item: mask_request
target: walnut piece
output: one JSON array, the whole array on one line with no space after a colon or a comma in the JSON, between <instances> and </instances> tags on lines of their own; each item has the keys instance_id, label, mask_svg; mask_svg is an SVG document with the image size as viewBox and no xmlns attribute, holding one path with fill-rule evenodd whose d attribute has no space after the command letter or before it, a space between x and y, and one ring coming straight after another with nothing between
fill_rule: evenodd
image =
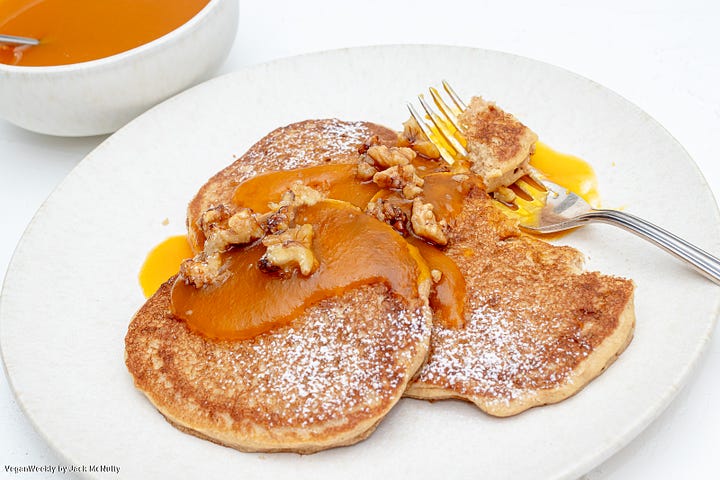
<instances>
[{"instance_id":1,"label":"walnut piece","mask_svg":"<svg viewBox=\"0 0 720 480\"><path fill-rule=\"evenodd\" d=\"M224 204L220 204L209 208L201 214L200 219L198 220L200 228L204 231L225 220L230 217L231 211L230 206Z\"/></svg>"},{"instance_id":2,"label":"walnut piece","mask_svg":"<svg viewBox=\"0 0 720 480\"><path fill-rule=\"evenodd\" d=\"M311 248L314 235L313 227L309 224L304 224L290 228L281 233L265 236L261 242L267 247L266 252L258 262L258 266L264 273L271 273L279 271L290 273L297 268L303 276L308 276L318 268L318 262Z\"/></svg>"},{"instance_id":3,"label":"walnut piece","mask_svg":"<svg viewBox=\"0 0 720 480\"><path fill-rule=\"evenodd\" d=\"M228 220L228 224L229 230L233 233L232 242L234 244L244 244L249 243L262 237L264 233L263 230L255 217L252 210L248 208L242 208Z\"/></svg>"},{"instance_id":4,"label":"walnut piece","mask_svg":"<svg viewBox=\"0 0 720 480\"><path fill-rule=\"evenodd\" d=\"M230 205L217 205L204 212L199 219L198 224L206 238L202 252L182 264L179 274L186 282L199 288L206 285L221 281L225 277L220 274L222 263L221 253L227 250L230 246L250 243L262 237L264 232L253 211L248 208L242 208L236 211Z\"/></svg>"},{"instance_id":5,"label":"walnut piece","mask_svg":"<svg viewBox=\"0 0 720 480\"><path fill-rule=\"evenodd\" d=\"M433 283L439 283L442 278L442 271L436 269L432 269L430 273L432 278Z\"/></svg>"},{"instance_id":6,"label":"walnut piece","mask_svg":"<svg viewBox=\"0 0 720 480\"><path fill-rule=\"evenodd\" d=\"M269 205L271 211L263 215L257 215L249 208L236 209L231 205L220 205L212 207L202 214L197 223L206 238L203 251L190 260L186 260L181 266L180 274L188 284L192 284L199 288L203 286L221 281L225 278L222 268L222 253L232 246L248 244L262 238L267 251L259 263L263 271L290 271L297 266L303 275L308 275L316 269L318 263L311 249L313 233L311 224L293 228L296 208L303 205L312 206L325 197L322 193L305 185L300 180L292 183L288 191L284 193L279 203Z\"/></svg>"},{"instance_id":7,"label":"walnut piece","mask_svg":"<svg viewBox=\"0 0 720 480\"><path fill-rule=\"evenodd\" d=\"M300 179L291 184L290 188L284 193L280 202L278 203L269 203L268 206L273 211L277 211L284 207L297 207L305 205L310 206L314 205L325 197L325 195L319 191L302 183Z\"/></svg>"},{"instance_id":8,"label":"walnut piece","mask_svg":"<svg viewBox=\"0 0 720 480\"><path fill-rule=\"evenodd\" d=\"M272 210L257 219L267 235L272 235L280 233L291 227L294 222L297 208L304 205L311 206L326 197L323 193L311 187L305 185L299 180L292 183L289 190L284 193L280 202L276 203L271 203L267 206Z\"/></svg>"},{"instance_id":9,"label":"walnut piece","mask_svg":"<svg viewBox=\"0 0 720 480\"><path fill-rule=\"evenodd\" d=\"M206 237L214 230L223 226L232 215L233 212L231 206L224 204L220 204L207 209L206 211L202 213L200 217L197 221L197 225Z\"/></svg>"},{"instance_id":10,"label":"walnut piece","mask_svg":"<svg viewBox=\"0 0 720 480\"><path fill-rule=\"evenodd\" d=\"M416 153L430 159L440 159L440 153L436 146L426 137L417 123L412 117L403 123L404 129L399 138L399 144L408 146Z\"/></svg>"},{"instance_id":11,"label":"walnut piece","mask_svg":"<svg viewBox=\"0 0 720 480\"><path fill-rule=\"evenodd\" d=\"M179 274L187 284L191 284L197 288L214 283L226 277L221 274L222 261L220 252L209 256L202 252L191 259L187 259L181 264Z\"/></svg>"},{"instance_id":12,"label":"walnut piece","mask_svg":"<svg viewBox=\"0 0 720 480\"><path fill-rule=\"evenodd\" d=\"M254 215L253 211L248 208L242 208L236 211L231 206L223 204L211 208L204 212L197 223L206 238L204 250L207 255L223 251L230 245L236 245L249 243L262 237L263 231Z\"/></svg>"},{"instance_id":13,"label":"walnut piece","mask_svg":"<svg viewBox=\"0 0 720 480\"><path fill-rule=\"evenodd\" d=\"M412 199L422 193L422 187L425 181L417 175L414 165L396 165L379 172L373 176L373 182L382 188L391 189L401 189L405 198Z\"/></svg>"},{"instance_id":14,"label":"walnut piece","mask_svg":"<svg viewBox=\"0 0 720 480\"><path fill-rule=\"evenodd\" d=\"M400 165L408 165L416 157L416 153L412 149L404 147L388 147L384 145L372 145L367 151L367 155L374 161L375 165L383 169Z\"/></svg>"},{"instance_id":15,"label":"walnut piece","mask_svg":"<svg viewBox=\"0 0 720 480\"><path fill-rule=\"evenodd\" d=\"M408 217L401 208L382 198L379 198L373 202L369 202L366 208L366 213L389 225L404 236L408 233L407 226Z\"/></svg>"},{"instance_id":16,"label":"walnut piece","mask_svg":"<svg viewBox=\"0 0 720 480\"><path fill-rule=\"evenodd\" d=\"M294 196L292 206L301 206L303 205L312 206L325 197L321 192L311 187L305 185L299 180L291 184L290 190Z\"/></svg>"},{"instance_id":17,"label":"walnut piece","mask_svg":"<svg viewBox=\"0 0 720 480\"><path fill-rule=\"evenodd\" d=\"M446 232L448 227L447 222L443 219L438 221L433 211L433 205L429 203L422 203L421 199L415 198L412 207L411 220L412 228L416 235L420 236L429 240L438 245L446 245L448 241Z\"/></svg>"},{"instance_id":18,"label":"walnut piece","mask_svg":"<svg viewBox=\"0 0 720 480\"><path fill-rule=\"evenodd\" d=\"M286 205L278 208L278 210L270 212L260 216L258 220L265 232L269 235L280 233L288 229L293 222L295 217L295 209Z\"/></svg>"},{"instance_id":19,"label":"walnut piece","mask_svg":"<svg viewBox=\"0 0 720 480\"><path fill-rule=\"evenodd\" d=\"M371 180L378 171L375 167L361 158L358 162L356 175L358 179L362 181L366 181Z\"/></svg>"},{"instance_id":20,"label":"walnut piece","mask_svg":"<svg viewBox=\"0 0 720 480\"><path fill-rule=\"evenodd\" d=\"M223 216L222 220L205 223L207 231L204 231L206 238L204 246L204 253L208 256L225 251L230 245L240 245L250 243L262 237L264 232L254 215L252 210L248 208L243 208L238 211L228 218L226 218L229 211L226 207L223 211ZM219 218L216 214L219 210L215 209L215 214L208 215L208 217Z\"/></svg>"},{"instance_id":21,"label":"walnut piece","mask_svg":"<svg viewBox=\"0 0 720 480\"><path fill-rule=\"evenodd\" d=\"M379 144L377 137L373 137L359 149L360 157L358 161L357 172L357 177L362 181L367 181L373 178L376 173L395 166L404 166L409 164L415 159L416 154L412 149L404 147L389 147Z\"/></svg>"}]
</instances>

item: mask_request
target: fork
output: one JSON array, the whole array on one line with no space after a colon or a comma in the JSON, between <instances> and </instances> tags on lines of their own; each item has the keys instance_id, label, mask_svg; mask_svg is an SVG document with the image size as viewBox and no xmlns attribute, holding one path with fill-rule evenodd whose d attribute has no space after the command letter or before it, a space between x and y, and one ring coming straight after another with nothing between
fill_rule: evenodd
<instances>
[{"instance_id":1,"label":"fork","mask_svg":"<svg viewBox=\"0 0 720 480\"><path fill-rule=\"evenodd\" d=\"M687 263L698 272L715 283L720 285L720 259L675 235L641 218L621 211L606 209L594 209L578 195L559 185L545 180L540 180L540 175L534 174L531 178L547 191L545 202L539 214L537 224L520 223L521 229L533 233L550 233L563 231L595 222L615 225L640 237L647 240ZM455 107L448 106L436 88L430 87L430 93L438 110L434 109L425 99L423 95L417 96L427 116L422 116L412 104L407 103L411 114L425 135L436 147L444 160L451 164L457 159L467 156L466 142L457 119L457 114L468 108L447 81L442 81L443 87Z\"/></svg>"}]
</instances>

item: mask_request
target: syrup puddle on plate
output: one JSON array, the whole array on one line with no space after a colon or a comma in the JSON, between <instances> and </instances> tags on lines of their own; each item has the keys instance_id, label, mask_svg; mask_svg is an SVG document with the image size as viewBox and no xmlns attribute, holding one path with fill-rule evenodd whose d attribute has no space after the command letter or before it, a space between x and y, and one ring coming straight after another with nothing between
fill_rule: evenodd
<instances>
[{"instance_id":1,"label":"syrup puddle on plate","mask_svg":"<svg viewBox=\"0 0 720 480\"><path fill-rule=\"evenodd\" d=\"M586 200L594 208L599 208L601 203L598 188L598 180L592 167L585 161L575 156L558 152L538 141L530 163L540 174L540 180L546 180L562 186ZM523 224L533 225L538 223L538 217L545 204L547 192L531 178L525 176L509 187L516 195L514 202L516 206L512 208L500 202L497 203L505 214ZM546 240L559 238L570 232L568 231L549 234L535 234Z\"/></svg>"},{"instance_id":2,"label":"syrup puddle on plate","mask_svg":"<svg viewBox=\"0 0 720 480\"><path fill-rule=\"evenodd\" d=\"M152 249L148 254L143 264L139 273L139 283L146 298L152 296L159 287L171 277L178 273L182 261L193 256L193 253L187 240L186 235L175 235L166 239Z\"/></svg>"}]
</instances>

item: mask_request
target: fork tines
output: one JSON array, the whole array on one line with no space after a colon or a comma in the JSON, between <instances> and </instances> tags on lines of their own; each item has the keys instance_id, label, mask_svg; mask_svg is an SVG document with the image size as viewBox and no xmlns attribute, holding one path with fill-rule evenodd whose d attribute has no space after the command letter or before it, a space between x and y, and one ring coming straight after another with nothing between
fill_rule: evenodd
<instances>
[{"instance_id":1,"label":"fork tines","mask_svg":"<svg viewBox=\"0 0 720 480\"><path fill-rule=\"evenodd\" d=\"M443 98L436 88L430 87L430 93L437 110L432 107L422 94L417 97L426 115L422 116L411 103L407 104L410 113L426 136L438 149L443 159L450 164L454 163L456 158L467 156L467 151L465 147L466 141L459 124L457 116L464 111L467 107L448 82L443 80L442 85L452 104L451 106Z\"/></svg>"},{"instance_id":2,"label":"fork tines","mask_svg":"<svg viewBox=\"0 0 720 480\"><path fill-rule=\"evenodd\" d=\"M410 113L425 135L438 149L442 158L449 164L454 164L458 159L467 157L467 141L457 117L468 107L447 81L443 80L442 84L445 95L449 100L444 99L440 91L433 87L428 88L435 107L420 93L418 99L426 115L421 114L411 103L407 104ZM529 173L517 180L510 186L500 186L492 195L495 200L512 209L528 207L541 201L547 191L543 184L542 177L532 166Z\"/></svg>"}]
</instances>

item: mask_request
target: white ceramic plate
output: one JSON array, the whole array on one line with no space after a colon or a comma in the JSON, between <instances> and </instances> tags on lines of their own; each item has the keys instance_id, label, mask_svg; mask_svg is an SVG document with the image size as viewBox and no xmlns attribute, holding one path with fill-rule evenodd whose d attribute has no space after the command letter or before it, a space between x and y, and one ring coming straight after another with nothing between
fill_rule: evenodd
<instances>
[{"instance_id":1,"label":"white ceramic plate","mask_svg":"<svg viewBox=\"0 0 720 480\"><path fill-rule=\"evenodd\" d=\"M72 465L118 465L123 478L222 478L226 477L311 479L336 478L573 478L592 468L628 442L666 406L685 380L711 333L720 302L717 288L657 249L609 226L590 226L563 239L588 254L588 267L635 279L637 323L635 339L618 361L604 374L576 396L560 404L532 410L510 419L495 419L462 402L401 401L369 439L356 446L311 455L239 453L184 434L170 426L135 387L124 365L124 336L130 318L143 301L136 273L149 249L169 235L184 232L184 206L203 182L270 130L299 119L329 117L371 120L398 128L407 115L404 103L442 78L450 79L461 95L482 94L518 116L554 148L584 157L596 168L605 205L624 208L667 227L710 250L720 251L718 211L704 180L687 154L662 127L633 105L599 85L555 67L511 55L466 48L403 46L342 50L293 58L257 66L205 83L151 110L115 134L82 161L40 209L19 245L5 280L0 315L2 350L13 389L33 424Z\"/></svg>"}]
</instances>

